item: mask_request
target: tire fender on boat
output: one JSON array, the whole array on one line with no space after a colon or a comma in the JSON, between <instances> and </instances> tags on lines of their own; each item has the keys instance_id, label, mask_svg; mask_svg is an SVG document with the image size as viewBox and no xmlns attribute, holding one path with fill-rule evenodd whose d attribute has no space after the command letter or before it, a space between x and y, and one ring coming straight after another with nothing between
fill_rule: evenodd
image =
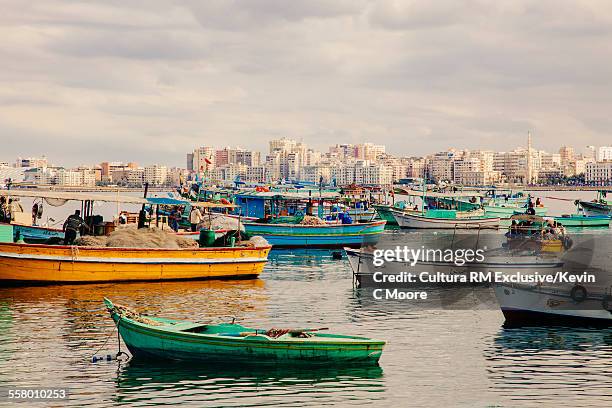
<instances>
[{"instance_id":1,"label":"tire fender on boat","mask_svg":"<svg viewBox=\"0 0 612 408\"><path fill-rule=\"evenodd\" d=\"M581 285L575 285L572 289L570 293L571 298L576 302L580 302L584 301L587 297L588 293L585 287Z\"/></svg>"}]
</instances>

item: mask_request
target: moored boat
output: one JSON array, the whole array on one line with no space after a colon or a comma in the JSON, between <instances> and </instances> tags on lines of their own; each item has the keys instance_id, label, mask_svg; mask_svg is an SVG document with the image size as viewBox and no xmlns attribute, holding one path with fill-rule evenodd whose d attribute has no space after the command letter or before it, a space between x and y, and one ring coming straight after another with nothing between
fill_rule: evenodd
<instances>
[{"instance_id":1,"label":"moored boat","mask_svg":"<svg viewBox=\"0 0 612 408\"><path fill-rule=\"evenodd\" d=\"M246 234L261 236L275 247L309 247L326 248L357 247L374 244L378 241L380 234L384 232L385 220L371 222L347 224L330 224L308 225L289 223L244 222Z\"/></svg>"},{"instance_id":2,"label":"moored boat","mask_svg":"<svg viewBox=\"0 0 612 408\"><path fill-rule=\"evenodd\" d=\"M608 227L610 223L611 217L606 215L598 215L589 216L585 214L572 214L559 216L554 217L554 220L566 227Z\"/></svg>"},{"instance_id":3,"label":"moored boat","mask_svg":"<svg viewBox=\"0 0 612 408\"><path fill-rule=\"evenodd\" d=\"M143 316L126 307L115 305L109 300L105 299L105 304L124 342L134 358L188 361L200 361L250 365L311 364L319 365L342 364L377 364L386 342L362 337L322 333L317 329L255 329L236 324L208 324Z\"/></svg>"},{"instance_id":4,"label":"moored boat","mask_svg":"<svg viewBox=\"0 0 612 408\"><path fill-rule=\"evenodd\" d=\"M262 271L270 249L270 245L258 244L250 245L246 244L233 247L190 248L186 249L89 247L9 243L0 243L0 281L19 283L35 282L40 283L75 283L94 282L196 279L219 278L256 278Z\"/></svg>"},{"instance_id":5,"label":"moored boat","mask_svg":"<svg viewBox=\"0 0 612 408\"><path fill-rule=\"evenodd\" d=\"M386 221L388 223L385 225L398 225L396 220L393 214L393 210L407 212L414 212L417 210L407 209L404 202L400 202L393 205L383 204L374 204L373 206L381 219Z\"/></svg>"},{"instance_id":6,"label":"moored boat","mask_svg":"<svg viewBox=\"0 0 612 408\"><path fill-rule=\"evenodd\" d=\"M507 240L507 246L512 249L526 249L535 250L539 252L562 252L572 246L572 240L566 233L564 226L559 224L551 217L543 217L535 215L517 214L510 217L511 223L506 234Z\"/></svg>"},{"instance_id":7,"label":"moored boat","mask_svg":"<svg viewBox=\"0 0 612 408\"><path fill-rule=\"evenodd\" d=\"M612 202L607 199L607 195L608 191L602 190L597 192L597 197L592 201L588 201L576 200L576 205L583 211L585 215L590 216L599 216L603 215L612 216Z\"/></svg>"},{"instance_id":8,"label":"moored boat","mask_svg":"<svg viewBox=\"0 0 612 408\"><path fill-rule=\"evenodd\" d=\"M476 215L472 216L468 215L458 217L456 211L452 210L431 210L421 214L412 214L393 210L393 214L397 221L400 227L404 228L427 229L498 229L500 222L500 218L496 217L489 217Z\"/></svg>"},{"instance_id":9,"label":"moored boat","mask_svg":"<svg viewBox=\"0 0 612 408\"><path fill-rule=\"evenodd\" d=\"M485 215L492 217L506 218L510 218L513 214L526 213L527 207L523 206L508 204L492 203L483 205L483 208L485 212ZM548 208L541 206L534 206L535 214L541 216L547 215Z\"/></svg>"},{"instance_id":10,"label":"moored boat","mask_svg":"<svg viewBox=\"0 0 612 408\"><path fill-rule=\"evenodd\" d=\"M591 292L581 285L565 288L560 287L544 286L537 284L499 284L495 285L494 290L502 312L506 320L506 325L514 326L527 325L552 325L556 324L608 326L612 326L612 298L608 292Z\"/></svg>"},{"instance_id":11,"label":"moored boat","mask_svg":"<svg viewBox=\"0 0 612 408\"><path fill-rule=\"evenodd\" d=\"M14 238L23 240L30 243L43 242L53 238L60 239L64 239L64 232L62 229L42 226L31 226L16 224L12 224L14 232Z\"/></svg>"}]
</instances>

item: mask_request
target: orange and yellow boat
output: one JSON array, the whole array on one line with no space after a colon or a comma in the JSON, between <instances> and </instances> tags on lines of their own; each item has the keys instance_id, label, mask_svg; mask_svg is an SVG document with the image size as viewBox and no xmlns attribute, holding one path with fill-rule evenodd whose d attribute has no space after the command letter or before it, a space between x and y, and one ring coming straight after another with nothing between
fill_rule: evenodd
<instances>
[{"instance_id":1,"label":"orange and yellow boat","mask_svg":"<svg viewBox=\"0 0 612 408\"><path fill-rule=\"evenodd\" d=\"M10 243L0 243L0 281L20 283L73 283L127 281L155 281L195 279L255 278L261 273L266 262L271 245L177 249L87 247Z\"/></svg>"}]
</instances>

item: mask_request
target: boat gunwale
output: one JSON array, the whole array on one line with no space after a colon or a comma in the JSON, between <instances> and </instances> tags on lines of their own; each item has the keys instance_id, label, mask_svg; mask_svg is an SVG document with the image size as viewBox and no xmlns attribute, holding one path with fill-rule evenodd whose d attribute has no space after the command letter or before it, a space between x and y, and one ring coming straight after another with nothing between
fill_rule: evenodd
<instances>
[{"instance_id":1,"label":"boat gunwale","mask_svg":"<svg viewBox=\"0 0 612 408\"><path fill-rule=\"evenodd\" d=\"M171 248L157 248L135 247L109 247L66 245L55 245L32 243L17 243L7 242L5 243L0 243L0 248L5 245L9 247L20 248L60 249L71 250L76 247L79 251L79 252L92 250L117 251L135 251L158 252L188 253L189 252L203 252L226 251L230 252L235 251L259 251L273 248L271 245L248 247L223 247Z\"/></svg>"},{"instance_id":2,"label":"boat gunwale","mask_svg":"<svg viewBox=\"0 0 612 408\"><path fill-rule=\"evenodd\" d=\"M376 220L378 221L373 221L361 223L345 224L329 224L311 225L295 224L285 223L273 224L267 223L247 222L243 222L243 225L266 226L288 226L300 228L334 228L356 226L371 227L386 224L387 220Z\"/></svg>"},{"instance_id":3,"label":"boat gunwale","mask_svg":"<svg viewBox=\"0 0 612 408\"><path fill-rule=\"evenodd\" d=\"M212 345L232 347L236 346L247 347L274 348L311 349L317 346L325 346L326 350L330 350L335 345L337 349L341 350L349 346L351 351L362 350L360 349L369 350L376 347L373 351L382 350L386 343L384 340L373 339L362 337L361 340L353 341L335 341L331 340L323 341L318 340L309 342L296 340L288 341L284 339L267 337L264 333L256 335L266 337L246 340L250 336L245 337L221 336L218 334L210 334L187 332L165 328L162 326L153 326L127 318L115 312L110 313L116 323L115 316L121 321L120 326L127 327L123 324L128 323L127 329L132 330L144 335L149 335L155 337L178 341L184 341L192 343L203 343ZM256 330L254 329L245 327L245 329Z\"/></svg>"},{"instance_id":4,"label":"boat gunwale","mask_svg":"<svg viewBox=\"0 0 612 408\"><path fill-rule=\"evenodd\" d=\"M2 225L10 225L14 227L29 228L34 228L34 229L50 231L57 232L64 232L64 230L60 228L47 227L43 226L27 225L22 224L6 223L0 223Z\"/></svg>"},{"instance_id":5,"label":"boat gunwale","mask_svg":"<svg viewBox=\"0 0 612 408\"><path fill-rule=\"evenodd\" d=\"M412 214L399 211L395 211L391 210L399 216L412 217L419 220L431 220L434 222L438 222L447 223L451 224L457 222L478 224L478 221L491 222L497 221L501 221L501 217L489 217L483 216L480 218L441 218L429 217L419 214Z\"/></svg>"}]
</instances>

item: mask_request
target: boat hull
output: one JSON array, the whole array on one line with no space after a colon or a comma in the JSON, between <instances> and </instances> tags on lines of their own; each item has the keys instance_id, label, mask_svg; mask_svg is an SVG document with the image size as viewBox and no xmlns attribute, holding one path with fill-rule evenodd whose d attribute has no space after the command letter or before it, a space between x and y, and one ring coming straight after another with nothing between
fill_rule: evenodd
<instances>
[{"instance_id":1,"label":"boat hull","mask_svg":"<svg viewBox=\"0 0 612 408\"><path fill-rule=\"evenodd\" d=\"M603 215L612 216L612 206L602 203L583 201L579 201L579 205L583 210L585 215L590 216L601 216Z\"/></svg>"},{"instance_id":2,"label":"boat hull","mask_svg":"<svg viewBox=\"0 0 612 408\"><path fill-rule=\"evenodd\" d=\"M380 219L387 221L387 225L398 225L396 220L395 219L391 210L393 207L386 205L374 205Z\"/></svg>"},{"instance_id":3,"label":"boat hull","mask_svg":"<svg viewBox=\"0 0 612 408\"><path fill-rule=\"evenodd\" d=\"M23 225L13 224L13 228L15 239L18 236L26 242L32 242L30 243L40 242L44 242L51 238L64 238L64 232L60 229L36 226L27 226Z\"/></svg>"},{"instance_id":4,"label":"boat hull","mask_svg":"<svg viewBox=\"0 0 612 408\"><path fill-rule=\"evenodd\" d=\"M211 279L252 278L261 274L271 246L249 248L243 247L225 248L171 249L131 248L109 248L57 246L30 244L2 244L0 246L0 281L20 283L77 283L123 281L154 281L192 279Z\"/></svg>"},{"instance_id":5,"label":"boat hull","mask_svg":"<svg viewBox=\"0 0 612 408\"><path fill-rule=\"evenodd\" d=\"M383 350L384 342L346 336L338 340L317 335L317 337L322 337L320 341L301 341L297 339L273 339L263 335L254 335L246 337L206 336L172 330L166 330L132 321L113 314L113 319L117 325L120 334L133 357L143 359L214 362L226 364L257 365L305 364L312 365L347 364L377 364Z\"/></svg>"},{"instance_id":6,"label":"boat hull","mask_svg":"<svg viewBox=\"0 0 612 408\"><path fill-rule=\"evenodd\" d=\"M450 198L426 197L427 204L431 208L436 208L438 202L447 205L450 209L454 209L458 211L473 211L481 208L481 203L473 203L468 201L455 198Z\"/></svg>"},{"instance_id":7,"label":"boat hull","mask_svg":"<svg viewBox=\"0 0 612 408\"><path fill-rule=\"evenodd\" d=\"M555 221L556 221L567 227L608 227L610 223L610 217L605 215L595 216L572 215L568 216L554 217Z\"/></svg>"},{"instance_id":8,"label":"boat hull","mask_svg":"<svg viewBox=\"0 0 612 408\"><path fill-rule=\"evenodd\" d=\"M525 213L526 209L525 207L513 206L498 206L484 205L483 207L486 216L504 218L508 218L515 214L520 213ZM542 216L546 215L548 209L545 207L534 207L536 215Z\"/></svg>"},{"instance_id":9,"label":"boat hull","mask_svg":"<svg viewBox=\"0 0 612 408\"><path fill-rule=\"evenodd\" d=\"M384 230L386 220L373 222L356 224L340 224L318 225L314 226L293 224L279 224L245 223L245 229L248 234L261 236L275 247L289 248L294 247L337 248L346 247L359 247L363 245L375 244Z\"/></svg>"},{"instance_id":10,"label":"boat hull","mask_svg":"<svg viewBox=\"0 0 612 408\"><path fill-rule=\"evenodd\" d=\"M579 303L575 302L568 294L554 291L546 292L535 287L520 287L503 284L498 284L494 287L496 297L506 320L506 324L511 326L530 325L553 325L560 324L581 325L612 326L612 313L601 306L601 300L589 299Z\"/></svg>"},{"instance_id":11,"label":"boat hull","mask_svg":"<svg viewBox=\"0 0 612 408\"><path fill-rule=\"evenodd\" d=\"M459 218L449 219L431 218L420 215L410 214L394 211L393 213L399 226L403 228L426 229L495 229L499 228L500 220L499 218Z\"/></svg>"}]
</instances>

